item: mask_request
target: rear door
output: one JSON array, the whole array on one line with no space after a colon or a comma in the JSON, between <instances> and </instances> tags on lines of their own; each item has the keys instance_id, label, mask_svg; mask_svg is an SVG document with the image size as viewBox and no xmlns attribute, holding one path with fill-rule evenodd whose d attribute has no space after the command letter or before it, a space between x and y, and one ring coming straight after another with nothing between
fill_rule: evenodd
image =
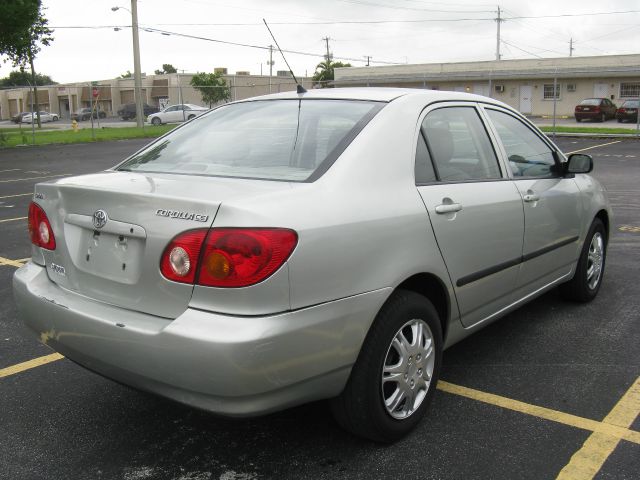
<instances>
[{"instance_id":1,"label":"rear door","mask_svg":"<svg viewBox=\"0 0 640 480\"><path fill-rule=\"evenodd\" d=\"M467 103L443 105L428 110L422 118L416 157L416 183L427 210L440 249L448 269L455 292L463 324L468 327L485 319L511 303L521 257L524 225L521 197L495 152L476 105Z\"/></svg>"},{"instance_id":2,"label":"rear door","mask_svg":"<svg viewBox=\"0 0 640 480\"><path fill-rule=\"evenodd\" d=\"M518 296L523 297L540 288L560 280L568 275L578 256L580 228L583 222L579 188L572 178L565 178L555 173L554 166L559 165L559 157L552 145L518 117L508 111L492 107L485 110L502 142L503 154L508 161L514 182L523 200L524 210L525 232L522 256L523 261L518 282Z\"/></svg>"}]
</instances>

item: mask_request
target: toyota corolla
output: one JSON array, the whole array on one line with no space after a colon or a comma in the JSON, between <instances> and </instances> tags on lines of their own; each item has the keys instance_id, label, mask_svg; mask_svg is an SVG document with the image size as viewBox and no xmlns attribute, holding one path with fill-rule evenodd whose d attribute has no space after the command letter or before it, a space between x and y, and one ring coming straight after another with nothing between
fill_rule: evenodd
<instances>
[{"instance_id":1,"label":"toyota corolla","mask_svg":"<svg viewBox=\"0 0 640 480\"><path fill-rule=\"evenodd\" d=\"M409 432L420 420L433 396L442 362L442 350L543 293L558 286L568 299L585 302L594 298L602 285L611 214L604 187L588 174L594 165L589 155L565 155L518 112L492 99L463 93L396 89L328 89L255 98L221 106L163 136L108 171L37 184L28 215L33 258L14 274L14 292L24 322L46 344L86 368L123 383L228 417L256 415L319 399L329 399L339 424L356 434L379 441L394 441Z\"/></svg>"}]
</instances>

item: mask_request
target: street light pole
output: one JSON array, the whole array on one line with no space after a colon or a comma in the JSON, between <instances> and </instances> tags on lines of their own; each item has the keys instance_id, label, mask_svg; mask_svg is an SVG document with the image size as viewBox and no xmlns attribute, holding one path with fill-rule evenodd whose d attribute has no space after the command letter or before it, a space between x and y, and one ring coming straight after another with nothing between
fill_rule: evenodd
<instances>
[{"instance_id":1,"label":"street light pole","mask_svg":"<svg viewBox=\"0 0 640 480\"><path fill-rule=\"evenodd\" d=\"M134 69L135 94L136 108L136 118L138 127L144 127L144 115L142 97L141 75L140 56L137 10L137 0L131 0L132 27L133 41Z\"/></svg>"}]
</instances>

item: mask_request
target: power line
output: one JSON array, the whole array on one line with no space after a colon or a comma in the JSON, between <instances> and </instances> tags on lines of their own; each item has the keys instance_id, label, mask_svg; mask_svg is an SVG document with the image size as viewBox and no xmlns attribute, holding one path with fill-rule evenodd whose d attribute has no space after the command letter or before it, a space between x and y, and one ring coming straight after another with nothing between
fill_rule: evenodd
<instances>
[{"instance_id":1,"label":"power line","mask_svg":"<svg viewBox=\"0 0 640 480\"><path fill-rule=\"evenodd\" d=\"M142 30L153 33L159 33L162 35L174 36L212 42L217 43L244 47L265 50L269 50L268 46L257 45L244 43L234 42L187 34L152 28L150 27L143 27ZM290 50L283 49L282 51L286 53L308 56L319 58L324 58L324 55L315 53ZM362 58L340 57L333 57L342 60L362 62ZM400 62L376 61L371 63L395 65L399 64Z\"/></svg>"}]
</instances>

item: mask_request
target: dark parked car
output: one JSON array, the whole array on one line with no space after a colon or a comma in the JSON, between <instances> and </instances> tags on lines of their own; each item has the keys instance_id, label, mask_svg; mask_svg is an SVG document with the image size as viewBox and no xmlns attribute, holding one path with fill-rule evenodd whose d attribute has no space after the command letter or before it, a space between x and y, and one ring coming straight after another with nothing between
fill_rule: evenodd
<instances>
[{"instance_id":1,"label":"dark parked car","mask_svg":"<svg viewBox=\"0 0 640 480\"><path fill-rule=\"evenodd\" d=\"M93 118L105 118L107 113L101 110L94 111L90 108L81 108L72 114L71 117L72 120L80 121L89 120L93 115Z\"/></svg>"},{"instance_id":2,"label":"dark parked car","mask_svg":"<svg viewBox=\"0 0 640 480\"><path fill-rule=\"evenodd\" d=\"M626 100L616 112L616 118L618 122L622 122L627 121L637 122L638 118L638 108L640 108L640 99L633 99L629 100Z\"/></svg>"},{"instance_id":3,"label":"dark parked car","mask_svg":"<svg viewBox=\"0 0 640 480\"><path fill-rule=\"evenodd\" d=\"M604 122L605 120L615 118L617 106L607 98L589 98L582 101L575 108L574 114L577 122L584 120L590 120Z\"/></svg>"},{"instance_id":4,"label":"dark parked car","mask_svg":"<svg viewBox=\"0 0 640 480\"><path fill-rule=\"evenodd\" d=\"M117 111L118 116L120 116L123 120L127 120L136 118L136 104L134 103L123 104L122 108ZM157 107L151 106L145 103L143 106L143 111L145 117L151 114L159 112L159 110Z\"/></svg>"}]
</instances>

